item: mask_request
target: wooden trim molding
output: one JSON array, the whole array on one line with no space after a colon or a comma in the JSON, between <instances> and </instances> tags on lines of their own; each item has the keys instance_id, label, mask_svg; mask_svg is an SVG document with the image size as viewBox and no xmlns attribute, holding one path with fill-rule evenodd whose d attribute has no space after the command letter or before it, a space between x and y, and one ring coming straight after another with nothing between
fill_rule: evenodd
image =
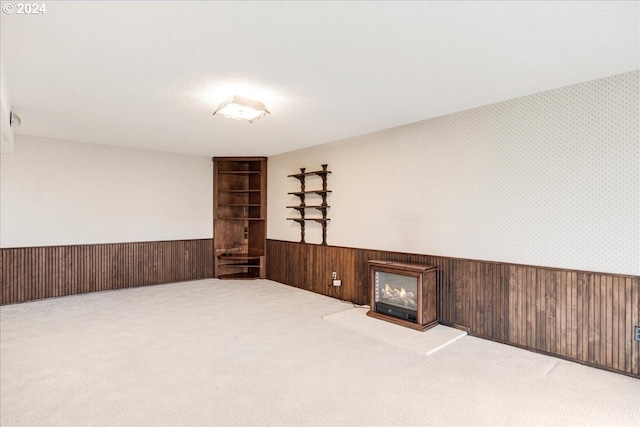
<instances>
[{"instance_id":1,"label":"wooden trim molding","mask_svg":"<svg viewBox=\"0 0 640 427\"><path fill-rule=\"evenodd\" d=\"M12 248L0 249L0 305L89 292L201 279L213 277L213 238L193 240L161 241L105 244Z\"/></svg>"},{"instance_id":2,"label":"wooden trim molding","mask_svg":"<svg viewBox=\"0 0 640 427\"><path fill-rule=\"evenodd\" d=\"M634 326L640 325L640 277L580 271L385 251L297 243L268 239L267 244L267 279L360 304L368 304L367 261L372 259L437 266L437 304L438 320L442 323L465 328L473 335L640 378L640 343L633 339ZM332 271L336 271L343 284L340 288L330 287Z\"/></svg>"}]
</instances>

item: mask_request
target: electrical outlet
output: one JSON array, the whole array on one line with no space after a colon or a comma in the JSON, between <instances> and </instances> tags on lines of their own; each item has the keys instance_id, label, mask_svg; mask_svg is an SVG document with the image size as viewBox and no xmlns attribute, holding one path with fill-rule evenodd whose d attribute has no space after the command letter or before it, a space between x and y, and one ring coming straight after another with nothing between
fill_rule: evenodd
<instances>
[{"instance_id":1,"label":"electrical outlet","mask_svg":"<svg viewBox=\"0 0 640 427\"><path fill-rule=\"evenodd\" d=\"M332 274L332 280L336 280L337 278L337 274L338 273L334 272Z\"/></svg>"},{"instance_id":2,"label":"electrical outlet","mask_svg":"<svg viewBox=\"0 0 640 427\"><path fill-rule=\"evenodd\" d=\"M640 326L635 326L635 335L634 337L635 341L640 341Z\"/></svg>"}]
</instances>

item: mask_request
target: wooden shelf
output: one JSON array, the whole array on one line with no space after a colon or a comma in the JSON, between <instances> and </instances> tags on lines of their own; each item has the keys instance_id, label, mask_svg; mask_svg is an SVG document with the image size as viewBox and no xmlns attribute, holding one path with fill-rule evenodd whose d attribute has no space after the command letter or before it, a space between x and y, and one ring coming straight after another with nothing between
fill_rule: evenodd
<instances>
[{"instance_id":1,"label":"wooden shelf","mask_svg":"<svg viewBox=\"0 0 640 427\"><path fill-rule=\"evenodd\" d=\"M223 274L219 274L218 273L217 278L224 280L229 280L250 279L255 279L260 278L259 276L252 272L243 272L241 273Z\"/></svg>"},{"instance_id":2,"label":"wooden shelf","mask_svg":"<svg viewBox=\"0 0 640 427\"><path fill-rule=\"evenodd\" d=\"M333 191L327 190L312 190L314 191L295 192L290 192L287 194L292 195L296 195L296 196L308 194L319 194L319 195L331 193Z\"/></svg>"},{"instance_id":3,"label":"wooden shelf","mask_svg":"<svg viewBox=\"0 0 640 427\"><path fill-rule=\"evenodd\" d=\"M263 221L266 219L264 218L259 218L241 217L236 217L232 218L228 217L219 217L218 220L246 220Z\"/></svg>"},{"instance_id":4,"label":"wooden shelf","mask_svg":"<svg viewBox=\"0 0 640 427\"><path fill-rule=\"evenodd\" d=\"M317 206L287 206L287 208L294 209L295 209L302 212L306 209L315 209L319 210L325 214L326 210L327 209L331 207L327 205L324 206L320 205Z\"/></svg>"},{"instance_id":5,"label":"wooden shelf","mask_svg":"<svg viewBox=\"0 0 640 427\"><path fill-rule=\"evenodd\" d=\"M327 218L327 209L331 207L327 203L327 196L332 192L327 189L327 176L332 172L327 170L327 164L322 164L322 170L319 170L307 172L305 168L300 168L300 173L296 174L288 175L288 177L297 178L300 182L300 191L296 192L290 192L287 194L297 196L300 200L299 206L287 206L287 208L296 209L300 214L300 218L287 218L287 220L295 221L300 224L301 232L301 243L305 243L305 222L310 221L319 222L322 226L322 245L326 245L326 233L327 223L330 219ZM322 189L307 191L305 185L305 178L311 175L318 175L322 180ZM307 194L315 194L321 196L323 202L319 205L305 205L305 198ZM305 209L318 209L322 214L322 218L305 218Z\"/></svg>"},{"instance_id":6,"label":"wooden shelf","mask_svg":"<svg viewBox=\"0 0 640 427\"><path fill-rule=\"evenodd\" d=\"M288 175L288 177L300 178L313 175L321 176L321 177L331 173L331 171L324 170L320 170L318 171L304 172L304 173Z\"/></svg>"},{"instance_id":7,"label":"wooden shelf","mask_svg":"<svg viewBox=\"0 0 640 427\"><path fill-rule=\"evenodd\" d=\"M218 255L216 256L220 259L231 260L245 260L258 259L262 256L265 256L261 254L242 253L238 253L236 254L224 254Z\"/></svg>"},{"instance_id":8,"label":"wooden shelf","mask_svg":"<svg viewBox=\"0 0 640 427\"><path fill-rule=\"evenodd\" d=\"M314 221L320 223L325 223L331 219L327 218L287 218L287 220L292 220L297 222L310 221Z\"/></svg>"},{"instance_id":9,"label":"wooden shelf","mask_svg":"<svg viewBox=\"0 0 640 427\"><path fill-rule=\"evenodd\" d=\"M240 263L235 263L233 264L219 264L219 267L242 268L258 268L262 267L258 264Z\"/></svg>"},{"instance_id":10,"label":"wooden shelf","mask_svg":"<svg viewBox=\"0 0 640 427\"><path fill-rule=\"evenodd\" d=\"M220 174L234 174L245 175L254 174L260 174L260 171L219 171Z\"/></svg>"}]
</instances>

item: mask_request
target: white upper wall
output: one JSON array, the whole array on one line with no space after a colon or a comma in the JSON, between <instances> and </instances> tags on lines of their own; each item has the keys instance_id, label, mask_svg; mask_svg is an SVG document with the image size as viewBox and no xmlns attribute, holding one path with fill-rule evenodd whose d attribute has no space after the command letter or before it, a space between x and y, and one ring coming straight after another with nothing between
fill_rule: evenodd
<instances>
[{"instance_id":1,"label":"white upper wall","mask_svg":"<svg viewBox=\"0 0 640 427\"><path fill-rule=\"evenodd\" d=\"M6 74L2 60L0 58L0 153L8 153L13 151L13 130L10 125L10 120L11 104L7 87Z\"/></svg>"},{"instance_id":2,"label":"white upper wall","mask_svg":"<svg viewBox=\"0 0 640 427\"><path fill-rule=\"evenodd\" d=\"M640 275L640 182L639 74L637 71L541 93L268 158L268 238L299 242L300 226L285 218L299 215L285 206L298 205L299 199L286 193L299 190L299 181L286 175L297 173L302 166L315 171L324 163L329 164L328 188L334 192L329 197L328 244L332 245L396 251L624 274ZM306 242L321 243L320 224L308 222ZM308 179L307 190L319 188L319 179ZM308 216L317 216L319 212L308 211Z\"/></svg>"},{"instance_id":3,"label":"white upper wall","mask_svg":"<svg viewBox=\"0 0 640 427\"><path fill-rule=\"evenodd\" d=\"M21 135L15 135L15 152L0 155L0 247L18 247L212 238L212 160L208 157L182 155Z\"/></svg>"}]
</instances>

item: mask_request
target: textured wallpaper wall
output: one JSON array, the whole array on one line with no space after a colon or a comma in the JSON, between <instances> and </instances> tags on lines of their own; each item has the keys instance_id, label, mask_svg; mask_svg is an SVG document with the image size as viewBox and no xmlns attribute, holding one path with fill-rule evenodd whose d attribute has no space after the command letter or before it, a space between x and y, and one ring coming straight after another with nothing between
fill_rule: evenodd
<instances>
[{"instance_id":1,"label":"textured wallpaper wall","mask_svg":"<svg viewBox=\"0 0 640 427\"><path fill-rule=\"evenodd\" d=\"M15 135L15 152L0 154L0 247L17 247L206 238L212 238L212 162L210 158L165 153L20 135Z\"/></svg>"},{"instance_id":2,"label":"textured wallpaper wall","mask_svg":"<svg viewBox=\"0 0 640 427\"><path fill-rule=\"evenodd\" d=\"M299 225L285 219L297 213L285 207L300 202L286 193L299 190L299 181L286 177L302 167L312 170L327 162L333 172L329 177L329 208L328 244L614 273L640 275L640 181L639 72L635 71L482 107L285 154L269 158L268 197L268 238L299 242ZM319 243L321 239L319 224L307 223L307 242Z\"/></svg>"}]
</instances>

